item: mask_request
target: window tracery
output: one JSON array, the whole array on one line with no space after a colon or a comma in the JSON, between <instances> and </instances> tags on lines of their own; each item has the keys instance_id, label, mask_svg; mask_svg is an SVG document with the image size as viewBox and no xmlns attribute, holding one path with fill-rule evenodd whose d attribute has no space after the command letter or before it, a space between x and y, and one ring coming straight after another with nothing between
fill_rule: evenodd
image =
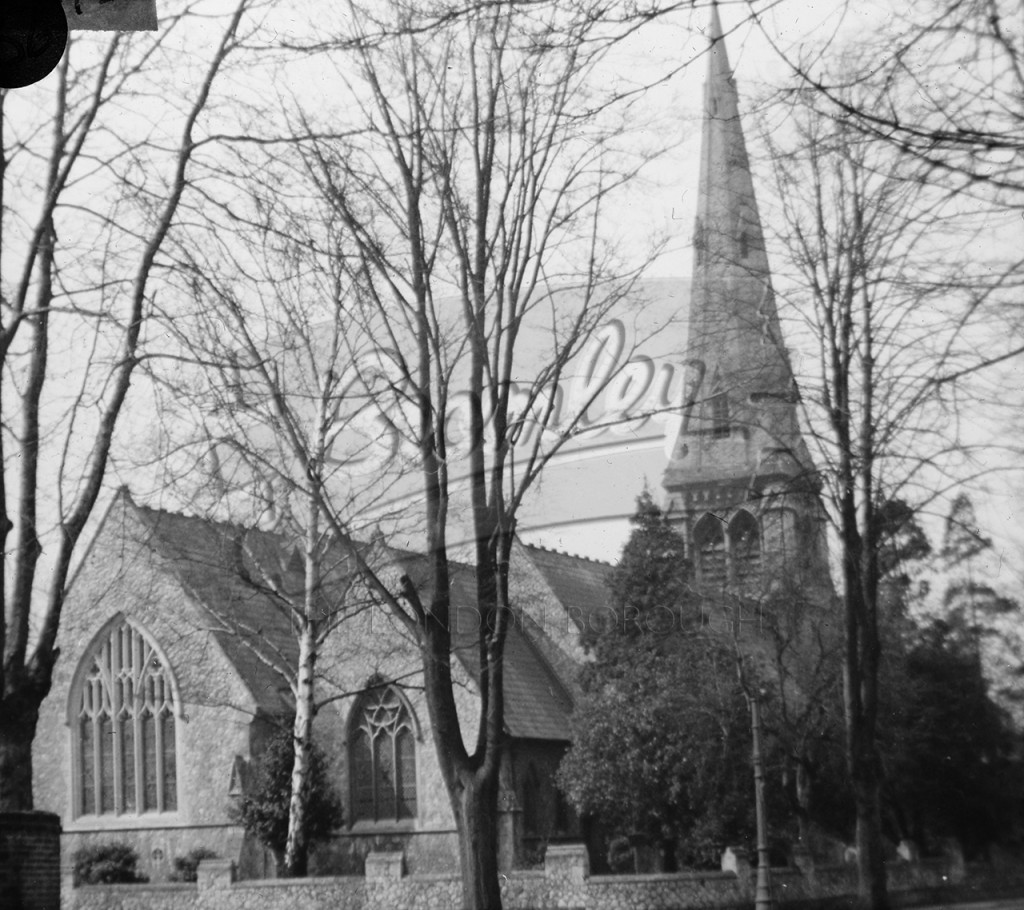
<instances>
[{"instance_id":1,"label":"window tracery","mask_svg":"<svg viewBox=\"0 0 1024 910\"><path fill-rule=\"evenodd\" d=\"M349 745L352 821L398 821L415 818L417 810L415 739L412 716L404 700L393 687L387 686L364 694L354 706Z\"/></svg>"},{"instance_id":2,"label":"window tracery","mask_svg":"<svg viewBox=\"0 0 1024 910\"><path fill-rule=\"evenodd\" d=\"M99 637L86 654L72 696L75 816L118 816L177 811L176 699L172 675L150 638L129 621L124 620Z\"/></svg>"}]
</instances>

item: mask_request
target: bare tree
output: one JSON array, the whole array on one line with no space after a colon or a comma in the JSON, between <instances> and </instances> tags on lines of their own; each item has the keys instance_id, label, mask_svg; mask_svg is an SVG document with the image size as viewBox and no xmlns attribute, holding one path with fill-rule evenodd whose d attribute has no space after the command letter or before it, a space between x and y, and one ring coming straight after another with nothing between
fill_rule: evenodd
<instances>
[{"instance_id":1,"label":"bare tree","mask_svg":"<svg viewBox=\"0 0 1024 910\"><path fill-rule=\"evenodd\" d=\"M3 616L0 626L3 660L0 684L0 809L32 808L32 746L40 703L50 689L57 631L72 557L99 496L158 281L161 251L178 224L203 145L211 140L202 127L216 79L239 44L249 0L242 0L219 21L220 29L207 54L189 60L191 83L177 78L180 105L164 107L160 120L150 120L141 103L155 88L154 71L191 20L187 9L169 17L155 36L117 34L101 45L75 40L51 79L20 94L0 91L2 115L2 307L0 319L2 473L0 477L0 536L4 545Z\"/></svg>"},{"instance_id":2,"label":"bare tree","mask_svg":"<svg viewBox=\"0 0 1024 910\"><path fill-rule=\"evenodd\" d=\"M296 254L296 276L316 257L323 287L305 296L305 313L275 297L259 303L211 284L205 263L189 270L198 299L212 301L210 327L241 341L232 367L218 366L242 391L238 411L262 397L272 411L276 474L359 568L368 592L387 606L416 645L436 749L458 830L465 908L501 906L497 864L498 774L504 747L503 656L511 613L508 572L517 511L551 454L586 421L586 407L604 390L591 382L583 401L562 401L562 388L583 345L617 306L621 320L642 312L642 297L626 302L641 269L620 264L602 212L651 156L627 147L620 103L636 90L601 89L596 75L616 40L647 18L639 13L615 22L596 4L474 4L439 19L400 3L382 5L379 19L350 4L345 31L329 49L338 63L338 109L346 122L323 124L307 111L293 143L261 161L269 190L247 210L235 200L221 209L232 223L258 224L276 198L297 213L286 229L265 232L264 242ZM456 557L473 564L476 597L479 716L459 719L452 662L452 573ZM413 483L402 507L426 553L398 580L362 545L366 515L390 526L381 496L397 479ZM307 182L302 190L296 169L277 181L278 168L302 167ZM360 477L357 463L377 465L374 475ZM295 354L295 372L278 365ZM269 331L271 312L283 319Z\"/></svg>"},{"instance_id":3,"label":"bare tree","mask_svg":"<svg viewBox=\"0 0 1024 910\"><path fill-rule=\"evenodd\" d=\"M155 457L162 485L195 513L233 518L260 530L239 534L233 573L254 591L261 591L284 620L286 646L263 633L259 621L227 611L215 613L222 632L236 638L289 686L294 706L292 729L294 760L283 872L290 877L307 874L309 777L314 719L324 704L351 695L319 662L326 642L342 626L378 601L362 580L382 561L364 515L374 507L376 486L357 466L377 445L360 423L368 404L353 363L370 340L359 336L343 234L327 204L300 194L313 188L293 172L276 184L261 166L241 178L245 189L229 194L233 225L225 231L216 217L177 244L175 279L181 294L160 316L170 344L155 361L164 435ZM292 197L284 201L277 187L288 185ZM196 306L184 308L180 299L192 299Z\"/></svg>"},{"instance_id":4,"label":"bare tree","mask_svg":"<svg viewBox=\"0 0 1024 910\"><path fill-rule=\"evenodd\" d=\"M414 39L418 15L402 3L389 7L390 28L350 7L353 53L360 89L351 95L369 132L342 147L314 146L308 164L350 236L354 277L360 289L360 328L379 342L379 361L365 378L367 390L398 427L418 469L427 568L423 576L403 575L400 597L388 594L389 606L419 642L432 734L458 832L465 909L501 907L497 862L497 796L504 741L504 648L511 614L509 565L519 505L563 436L545 433L557 405L558 385L583 343L631 288L637 273L617 263L600 230L602 205L645 163L619 148L622 128L613 115L614 94L596 90L598 67L622 26L605 19L597 5L497 3L479 7L432 32L430 43ZM475 577L479 711L475 732L457 714L452 671L452 560L463 533ZM543 350L526 352L521 341L529 325L544 327ZM578 421L588 402L579 402Z\"/></svg>"},{"instance_id":5,"label":"bare tree","mask_svg":"<svg viewBox=\"0 0 1024 910\"><path fill-rule=\"evenodd\" d=\"M856 52L844 47L838 54L833 43L806 48L801 56L779 47L802 83L820 93L827 112L843 118L861 133L890 144L925 164L925 172L958 188L984 185L1018 196L1024 189L1024 174L1019 157L1024 147L1024 43L1019 22L1024 9L1019 0L915 0L887 17L875 35L860 33Z\"/></svg>"},{"instance_id":6,"label":"bare tree","mask_svg":"<svg viewBox=\"0 0 1024 910\"><path fill-rule=\"evenodd\" d=\"M818 95L821 114L843 122L866 138L879 140L918 164L918 178L955 193L985 201L1001 214L1020 206L1024 192L1024 38L1020 25L1024 10L1021 0L915 0L886 16L875 32L860 30L854 47L838 45L838 27L825 42L811 40L799 51L775 45L797 78L797 91L810 89ZM1019 356L1024 350L1019 340L1020 309L1016 302L1020 284L1020 259L1014 247L1008 263L983 278L988 285L1012 289L1012 330L1000 344L992 344L988 356L974 365L975 370ZM1020 228L1007 220L1008 230Z\"/></svg>"},{"instance_id":7,"label":"bare tree","mask_svg":"<svg viewBox=\"0 0 1024 910\"><path fill-rule=\"evenodd\" d=\"M807 319L808 368L800 379L808 427L815 442L825 498L839 547L839 589L844 619L843 669L848 771L855 800L860 896L863 907L888 907L882 849L880 805L882 771L877 748L881 552L885 539L885 504L899 498L921 509L950 488L970 466L960 429L962 399L966 392L952 377L966 377L984 358L990 288L978 289L961 254L962 234L937 239L935 226L956 212L947 195L929 192L918 171L888 147L861 136L853 127L821 117L819 110L788 110L799 127L799 137L789 149L773 148L782 216L778 228L793 268L792 311Z\"/></svg>"},{"instance_id":8,"label":"bare tree","mask_svg":"<svg viewBox=\"0 0 1024 910\"><path fill-rule=\"evenodd\" d=\"M288 686L295 707L290 729L293 751L287 835L283 856L278 857L285 877L305 877L309 861L314 719L324 704L359 693L323 685L323 672L317 666L326 639L376 602L366 593L360 574L354 570L345 548L334 545L317 504L306 499L308 510L275 536L253 530L236 535L233 571L247 588L264 596L290 634L287 647L245 616L212 607L218 630L238 641ZM298 540L298 546L292 550L291 541ZM267 545L269 536L278 539Z\"/></svg>"},{"instance_id":9,"label":"bare tree","mask_svg":"<svg viewBox=\"0 0 1024 910\"><path fill-rule=\"evenodd\" d=\"M234 538L234 562L229 568L244 586L270 604L279 624L288 631L276 637L260 624L268 617L253 618L207 604L219 632L234 638L287 685L295 708L289 730L293 752L287 833L283 855L276 857L286 878L306 876L310 850L310 817L319 807L312 807L314 723L317 713L327 704L359 693L331 684L330 667L326 673L317 666L325 641L346 622L354 619L377 602L365 592L361 574L354 570L346 549L334 544L316 503L307 502L308 511L273 534L257 530L239 531ZM237 447L242 439L237 436L232 441Z\"/></svg>"},{"instance_id":10,"label":"bare tree","mask_svg":"<svg viewBox=\"0 0 1024 910\"><path fill-rule=\"evenodd\" d=\"M826 595L813 596L802 586L780 577L761 598L736 606L743 635L739 643L740 652L759 657L768 671L761 674L771 679L771 697L763 704L765 729L776 740L784 756L783 785L796 817L799 846L810 851L818 831L815 795L823 783L823 764L841 730L840 638L834 623L834 611Z\"/></svg>"}]
</instances>

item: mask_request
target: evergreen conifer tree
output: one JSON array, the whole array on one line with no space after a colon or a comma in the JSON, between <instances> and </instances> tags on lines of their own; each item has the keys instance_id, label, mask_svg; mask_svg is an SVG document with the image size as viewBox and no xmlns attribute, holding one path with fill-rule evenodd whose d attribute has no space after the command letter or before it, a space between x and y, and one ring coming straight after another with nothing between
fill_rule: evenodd
<instances>
[{"instance_id":1,"label":"evergreen conifer tree","mask_svg":"<svg viewBox=\"0 0 1024 910\"><path fill-rule=\"evenodd\" d=\"M579 812L595 817L607 835L658 847L664 868L717 862L717 852L723 844L748 842L753 830L753 803L749 771L749 725L746 708L736 681L735 660L727 642L710 633L702 622L699 599L692 593L683 540L646 489L638 499L632 532L610 582L615 613L614 622L591 633L588 645L595 659L583 669L582 694L573 716L572 746L559 771L559 785ZM641 867L638 851L632 851L634 864Z\"/></svg>"}]
</instances>

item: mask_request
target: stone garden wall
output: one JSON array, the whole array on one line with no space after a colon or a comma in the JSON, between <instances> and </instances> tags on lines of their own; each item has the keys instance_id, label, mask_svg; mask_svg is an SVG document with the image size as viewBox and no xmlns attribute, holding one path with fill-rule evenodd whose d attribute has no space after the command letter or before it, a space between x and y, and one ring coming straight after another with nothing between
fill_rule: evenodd
<instances>
[{"instance_id":1,"label":"stone garden wall","mask_svg":"<svg viewBox=\"0 0 1024 910\"><path fill-rule=\"evenodd\" d=\"M366 860L366 876L323 877L300 880L236 881L232 862L208 859L200 865L197 885L133 885L72 887L65 875L63 901L66 910L322 910L450 910L460 905L460 884L456 875L406 875L402 853L371 853ZM735 871L645 875L590 876L585 846L572 844L548 847L543 870L513 872L501 878L505 910L678 910L682 908L736 910L753 906L754 874L745 860L733 865ZM773 869L773 892L777 905L809 906L852 893L857 881L852 866L815 867ZM918 900L934 900L947 890L951 895L964 883L966 869L962 861L946 859L893 864L889 871L890 889L897 904L908 905Z\"/></svg>"}]
</instances>

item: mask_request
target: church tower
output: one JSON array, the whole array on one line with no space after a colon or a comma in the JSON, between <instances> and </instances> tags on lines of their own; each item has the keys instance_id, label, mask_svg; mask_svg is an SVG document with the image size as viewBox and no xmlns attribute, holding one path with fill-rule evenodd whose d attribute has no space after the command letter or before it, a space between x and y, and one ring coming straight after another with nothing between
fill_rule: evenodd
<instances>
[{"instance_id":1,"label":"church tower","mask_svg":"<svg viewBox=\"0 0 1024 910\"><path fill-rule=\"evenodd\" d=\"M727 55L717 8L713 6L705 87L698 206L693 242L694 254L686 356L686 378L680 429L663 481L667 514L681 524L701 588L764 589L773 573L794 579L814 570L826 573L823 526L813 466L797 420L798 393L783 341L738 105L738 95Z\"/></svg>"}]
</instances>

